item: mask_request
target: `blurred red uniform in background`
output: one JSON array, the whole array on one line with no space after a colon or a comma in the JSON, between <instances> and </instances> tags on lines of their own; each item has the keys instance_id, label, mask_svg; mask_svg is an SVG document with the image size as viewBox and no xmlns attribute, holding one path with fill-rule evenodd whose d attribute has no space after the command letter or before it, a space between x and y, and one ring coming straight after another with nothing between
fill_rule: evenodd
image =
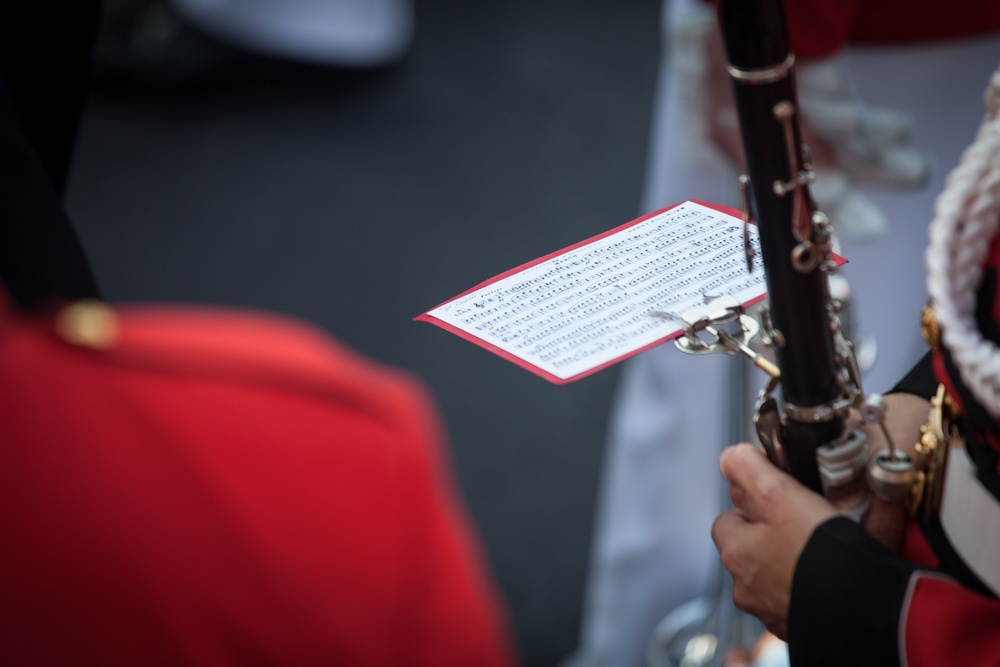
<instances>
[{"instance_id":1,"label":"blurred red uniform in background","mask_svg":"<svg viewBox=\"0 0 1000 667\"><path fill-rule=\"evenodd\" d=\"M58 4L7 3L0 12L0 443L0 653L6 665L241 664L379 666L508 666L515 661L505 616L452 478L436 413L422 387L412 378L363 359L307 325L261 314L192 307L111 307L97 300L98 290L60 199L80 109L97 5L77 1Z\"/></svg>"}]
</instances>

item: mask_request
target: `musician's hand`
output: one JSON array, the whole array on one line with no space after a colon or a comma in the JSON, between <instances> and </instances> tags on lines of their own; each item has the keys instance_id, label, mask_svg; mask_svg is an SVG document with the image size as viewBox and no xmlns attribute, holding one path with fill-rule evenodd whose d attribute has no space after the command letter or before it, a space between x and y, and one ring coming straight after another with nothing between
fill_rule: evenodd
<instances>
[{"instance_id":1,"label":"musician's hand","mask_svg":"<svg viewBox=\"0 0 1000 667\"><path fill-rule=\"evenodd\" d=\"M811 491L770 463L758 448L746 443L727 448L719 459L723 477L730 483L730 496L734 507L720 516L713 525L712 536L721 555L723 565L734 577L733 600L737 607L758 617L772 633L782 638L786 637L787 619L793 574L798 558L814 529L823 522L837 515L836 509L823 497Z\"/></svg>"}]
</instances>

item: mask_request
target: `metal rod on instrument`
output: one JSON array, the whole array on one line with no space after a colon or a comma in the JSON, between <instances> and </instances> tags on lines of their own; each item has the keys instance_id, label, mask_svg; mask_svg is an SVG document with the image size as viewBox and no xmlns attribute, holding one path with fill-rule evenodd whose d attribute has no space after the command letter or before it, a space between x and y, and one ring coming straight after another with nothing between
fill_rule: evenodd
<instances>
[{"instance_id":1,"label":"metal rod on instrument","mask_svg":"<svg viewBox=\"0 0 1000 667\"><path fill-rule=\"evenodd\" d=\"M750 347L723 329L716 329L710 326L705 327L707 332L715 336L727 346L741 353L746 357L758 368L766 373L773 378L780 378L780 369L775 364L765 357L758 354Z\"/></svg>"}]
</instances>

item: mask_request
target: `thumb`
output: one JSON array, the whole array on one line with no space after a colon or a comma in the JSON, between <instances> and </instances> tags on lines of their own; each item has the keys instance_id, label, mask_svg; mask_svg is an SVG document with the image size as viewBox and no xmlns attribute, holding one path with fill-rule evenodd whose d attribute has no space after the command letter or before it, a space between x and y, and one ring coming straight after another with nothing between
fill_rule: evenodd
<instances>
[{"instance_id":1,"label":"thumb","mask_svg":"<svg viewBox=\"0 0 1000 667\"><path fill-rule=\"evenodd\" d=\"M761 449L750 444L742 443L727 448L721 453L719 465L723 476L731 485L730 496L734 506L745 514L750 521L764 520L770 513L772 507L783 502L787 483L791 478L771 463Z\"/></svg>"}]
</instances>

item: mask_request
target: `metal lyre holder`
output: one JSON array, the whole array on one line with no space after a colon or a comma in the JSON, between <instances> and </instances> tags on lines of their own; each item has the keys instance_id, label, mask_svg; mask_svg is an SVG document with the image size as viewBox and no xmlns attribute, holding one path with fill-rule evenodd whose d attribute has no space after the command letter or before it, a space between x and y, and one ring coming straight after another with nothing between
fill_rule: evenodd
<instances>
[{"instance_id":1,"label":"metal lyre holder","mask_svg":"<svg viewBox=\"0 0 1000 667\"><path fill-rule=\"evenodd\" d=\"M711 593L682 605L663 618L655 628L648 647L647 660L648 667L730 667L738 665L787 664L787 655L784 646L766 630L760 621L736 608L732 601L733 579L719 564L714 574ZM694 354L728 353L745 355L754 365L761 366L742 346L748 345L758 330L757 320L742 311L735 299L724 297L710 300L704 308L696 309L688 314L697 327L691 327L675 344L686 352ZM728 369L727 414L728 436L731 441L746 440L752 427L750 417L749 363L737 358ZM730 506L728 488L719 482L720 507ZM717 332L727 332L717 340Z\"/></svg>"},{"instance_id":2,"label":"metal lyre holder","mask_svg":"<svg viewBox=\"0 0 1000 667\"><path fill-rule=\"evenodd\" d=\"M870 489L893 500L906 494L912 483L914 463L896 448L884 426L886 404L879 395L864 395L853 343L845 336L839 316L842 304L830 295L830 278L838 269L832 250L832 227L826 215L819 211L808 189L815 179L808 148L802 143L794 81L794 56L790 50L782 0L720 0L718 10L746 161L746 175L739 180L744 210L744 226L756 219L768 296L766 305L760 308L760 338L776 365L755 403L753 420L758 440L772 461L808 487L823 494L845 514L860 517L870 504ZM870 442L861 425L879 426L889 449L869 460ZM733 344L724 334L719 338L719 351L732 352ZM756 259L747 245L748 266Z\"/></svg>"}]
</instances>

